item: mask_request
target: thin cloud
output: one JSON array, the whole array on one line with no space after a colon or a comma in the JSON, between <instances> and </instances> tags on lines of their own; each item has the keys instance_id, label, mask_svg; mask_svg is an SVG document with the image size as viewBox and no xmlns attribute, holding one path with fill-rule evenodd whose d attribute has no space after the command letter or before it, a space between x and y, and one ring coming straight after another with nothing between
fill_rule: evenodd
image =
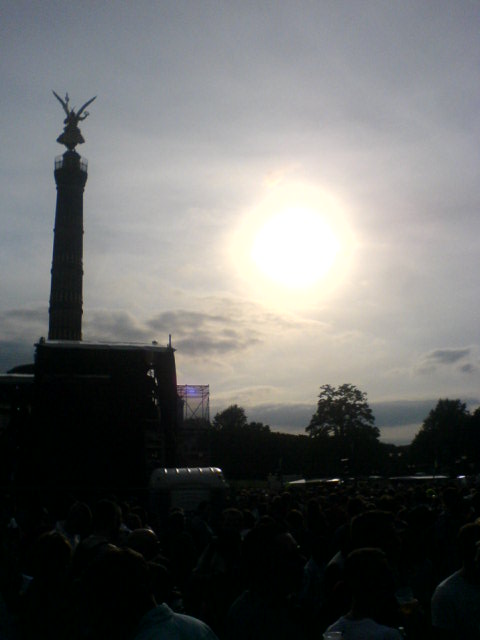
<instances>
[{"instance_id":1,"label":"thin cloud","mask_svg":"<svg viewBox=\"0 0 480 640\"><path fill-rule=\"evenodd\" d=\"M254 385L256 386L243 387L232 390L215 393L211 401L211 407L214 412L221 411L232 404L238 404L244 407L250 407L269 403L273 398L278 397L279 391L277 387L270 385Z\"/></svg>"},{"instance_id":2,"label":"thin cloud","mask_svg":"<svg viewBox=\"0 0 480 640\"><path fill-rule=\"evenodd\" d=\"M39 308L27 309L13 309L5 311L3 315L5 319L8 319L14 321L25 321L30 322L45 321L45 308L40 306Z\"/></svg>"},{"instance_id":3,"label":"thin cloud","mask_svg":"<svg viewBox=\"0 0 480 640\"><path fill-rule=\"evenodd\" d=\"M473 356L473 350L470 346L465 348L450 348L436 349L426 353L420 359L416 368L421 373L430 373L441 368L449 368L459 362ZM456 368L463 373L471 373L476 370L474 363L470 362L463 362Z\"/></svg>"},{"instance_id":4,"label":"thin cloud","mask_svg":"<svg viewBox=\"0 0 480 640\"><path fill-rule=\"evenodd\" d=\"M122 311L113 312L104 310L98 310L89 315L86 319L83 332L85 340L99 341L126 342L151 342L153 338L151 330L138 320L130 313Z\"/></svg>"},{"instance_id":5,"label":"thin cloud","mask_svg":"<svg viewBox=\"0 0 480 640\"><path fill-rule=\"evenodd\" d=\"M199 300L199 306L209 306L209 311L194 311L183 309L170 310L146 318L124 310L114 311L99 309L84 312L83 337L85 341L137 342L148 343L154 340L167 344L168 336L172 336L174 346L183 356L195 358L238 353L268 341L272 335L284 335L288 331L298 331L305 323L293 317L284 317L265 310L259 305L245 301L211 297ZM21 343L31 344L48 331L48 308L43 307L9 309L0 314L0 340L11 345L10 353Z\"/></svg>"},{"instance_id":6,"label":"thin cloud","mask_svg":"<svg viewBox=\"0 0 480 640\"><path fill-rule=\"evenodd\" d=\"M468 374L472 374L478 371L478 367L477 367L471 363L466 363L458 367L458 370L462 373Z\"/></svg>"},{"instance_id":7,"label":"thin cloud","mask_svg":"<svg viewBox=\"0 0 480 640\"><path fill-rule=\"evenodd\" d=\"M174 347L186 355L195 356L203 356L215 354L223 354L240 351L252 346L260 341L259 339L243 338L234 339L232 338L228 339L213 335L209 336L205 334L203 336L199 335L183 338L175 341Z\"/></svg>"},{"instance_id":8,"label":"thin cloud","mask_svg":"<svg viewBox=\"0 0 480 640\"><path fill-rule=\"evenodd\" d=\"M194 357L243 351L267 341L272 334L280 334L298 329L299 323L292 319L286 318L264 310L257 304L226 298L210 298L201 302L201 306L208 306L211 310L206 311L174 310L161 313L148 320L146 324L156 333L172 334L174 346L184 355Z\"/></svg>"},{"instance_id":9,"label":"thin cloud","mask_svg":"<svg viewBox=\"0 0 480 640\"><path fill-rule=\"evenodd\" d=\"M112 312L99 309L86 318L84 336L86 340L136 341L149 342L154 339L161 343L166 342L171 334L173 346L184 356L192 357L218 355L243 351L263 342L273 333L279 333L296 327L295 322L286 320L269 312L262 312L261 308L254 305L228 300L217 300L215 304L222 307L221 311L215 309L212 303L212 311L193 311L184 309L170 310L155 315L142 321L131 313L123 311Z\"/></svg>"},{"instance_id":10,"label":"thin cloud","mask_svg":"<svg viewBox=\"0 0 480 640\"><path fill-rule=\"evenodd\" d=\"M433 362L440 364L450 364L456 362L461 359L467 357L471 352L471 348L463 348L461 349L438 349L431 352L427 355L427 359Z\"/></svg>"},{"instance_id":11,"label":"thin cloud","mask_svg":"<svg viewBox=\"0 0 480 640\"><path fill-rule=\"evenodd\" d=\"M15 343L20 343L24 341L33 342L33 340L38 339L41 335L45 335L48 328L48 314L47 307L42 305L37 307L8 309L0 313L0 340Z\"/></svg>"}]
</instances>

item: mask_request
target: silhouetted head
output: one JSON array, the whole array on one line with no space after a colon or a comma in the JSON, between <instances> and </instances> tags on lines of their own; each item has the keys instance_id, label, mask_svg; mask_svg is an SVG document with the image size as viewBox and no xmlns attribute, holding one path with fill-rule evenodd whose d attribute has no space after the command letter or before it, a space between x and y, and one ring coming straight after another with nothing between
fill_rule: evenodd
<instances>
[{"instance_id":1,"label":"silhouetted head","mask_svg":"<svg viewBox=\"0 0 480 640\"><path fill-rule=\"evenodd\" d=\"M450 486L445 488L442 494L442 500L445 508L450 511L454 511L457 510L459 502L459 491L454 487Z\"/></svg>"},{"instance_id":2,"label":"silhouetted head","mask_svg":"<svg viewBox=\"0 0 480 640\"><path fill-rule=\"evenodd\" d=\"M368 508L366 503L364 499L360 496L353 496L348 499L346 507L347 513L350 520L361 513L365 512Z\"/></svg>"},{"instance_id":3,"label":"silhouetted head","mask_svg":"<svg viewBox=\"0 0 480 640\"><path fill-rule=\"evenodd\" d=\"M145 613L156 605L152 591L151 578L147 563L141 555L130 549L124 549L112 548L99 556L88 568L83 579L87 618L88 625L95 638L117 638L124 639L131 638L134 630Z\"/></svg>"},{"instance_id":4,"label":"silhouetted head","mask_svg":"<svg viewBox=\"0 0 480 640\"><path fill-rule=\"evenodd\" d=\"M256 522L253 513L248 509L243 509L242 513L243 517L243 530L248 530L252 529L255 525Z\"/></svg>"},{"instance_id":5,"label":"silhouetted head","mask_svg":"<svg viewBox=\"0 0 480 640\"><path fill-rule=\"evenodd\" d=\"M326 532L327 526L325 515L322 510L319 503L316 499L310 498L307 504L307 528L311 531L317 534L323 534Z\"/></svg>"},{"instance_id":6,"label":"silhouetted head","mask_svg":"<svg viewBox=\"0 0 480 640\"><path fill-rule=\"evenodd\" d=\"M205 500L202 500L198 505L196 511L196 513L199 517L207 519L210 517L211 513L211 505L209 501Z\"/></svg>"},{"instance_id":7,"label":"silhouetted head","mask_svg":"<svg viewBox=\"0 0 480 640\"><path fill-rule=\"evenodd\" d=\"M297 591L301 584L305 559L300 555L297 544L293 537L288 533L276 522L266 519L258 525L246 535L243 547L243 557L248 583L250 587L273 597L282 597Z\"/></svg>"},{"instance_id":8,"label":"silhouetted head","mask_svg":"<svg viewBox=\"0 0 480 640\"><path fill-rule=\"evenodd\" d=\"M151 529L136 529L129 534L127 538L126 545L133 550L141 554L145 559L147 561L153 560L159 553L161 551L160 544L156 535Z\"/></svg>"},{"instance_id":9,"label":"silhouetted head","mask_svg":"<svg viewBox=\"0 0 480 640\"><path fill-rule=\"evenodd\" d=\"M171 533L176 534L183 532L185 528L185 516L182 510L176 509L169 514L168 519L168 528Z\"/></svg>"},{"instance_id":10,"label":"silhouetted head","mask_svg":"<svg viewBox=\"0 0 480 640\"><path fill-rule=\"evenodd\" d=\"M71 505L67 513L65 524L65 530L69 535L78 534L82 539L90 533L92 525L92 514L90 509L87 504L78 501Z\"/></svg>"},{"instance_id":11,"label":"silhouetted head","mask_svg":"<svg viewBox=\"0 0 480 640\"><path fill-rule=\"evenodd\" d=\"M298 531L304 529L304 520L303 515L301 511L297 509L292 509L287 513L286 520L288 526L291 531Z\"/></svg>"},{"instance_id":12,"label":"silhouetted head","mask_svg":"<svg viewBox=\"0 0 480 640\"><path fill-rule=\"evenodd\" d=\"M394 520L392 514L388 512L377 510L372 510L358 515L351 521L351 539L352 549L368 547L380 548L391 557L399 548L399 539L394 526Z\"/></svg>"},{"instance_id":13,"label":"silhouetted head","mask_svg":"<svg viewBox=\"0 0 480 640\"><path fill-rule=\"evenodd\" d=\"M243 515L242 511L236 508L231 507L226 509L222 513L222 521L221 525L222 529L227 530L231 530L239 532L243 529Z\"/></svg>"},{"instance_id":14,"label":"silhouetted head","mask_svg":"<svg viewBox=\"0 0 480 640\"><path fill-rule=\"evenodd\" d=\"M123 519L126 527L131 531L138 529L143 529L142 521L139 515L130 511L126 515Z\"/></svg>"},{"instance_id":15,"label":"silhouetted head","mask_svg":"<svg viewBox=\"0 0 480 640\"><path fill-rule=\"evenodd\" d=\"M37 540L32 550L32 557L31 561L32 573L34 578L45 582L56 582L60 581L65 577L71 561L72 555L72 550L71 546L64 536L57 532L53 531L42 534Z\"/></svg>"},{"instance_id":16,"label":"silhouetted head","mask_svg":"<svg viewBox=\"0 0 480 640\"><path fill-rule=\"evenodd\" d=\"M269 506L268 511L269 515L275 520L281 524L284 520L287 509L284 501L281 496L277 495L272 500Z\"/></svg>"},{"instance_id":17,"label":"silhouetted head","mask_svg":"<svg viewBox=\"0 0 480 640\"><path fill-rule=\"evenodd\" d=\"M351 552L347 557L345 564L345 579L351 590L353 603L352 608L356 616L376 618L378 613L382 612L384 603L394 595L394 584L392 574L389 567L386 554L377 548L360 548Z\"/></svg>"},{"instance_id":18,"label":"silhouetted head","mask_svg":"<svg viewBox=\"0 0 480 640\"><path fill-rule=\"evenodd\" d=\"M99 501L94 505L93 514L93 529L96 534L104 536L110 541L114 541L117 539L121 523L121 510L117 503L110 500L105 499Z\"/></svg>"}]
</instances>

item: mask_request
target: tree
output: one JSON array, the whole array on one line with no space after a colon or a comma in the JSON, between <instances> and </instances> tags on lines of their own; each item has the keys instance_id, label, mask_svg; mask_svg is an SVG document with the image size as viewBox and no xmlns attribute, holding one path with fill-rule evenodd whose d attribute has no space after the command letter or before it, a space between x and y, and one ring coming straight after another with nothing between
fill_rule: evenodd
<instances>
[{"instance_id":1,"label":"tree","mask_svg":"<svg viewBox=\"0 0 480 640\"><path fill-rule=\"evenodd\" d=\"M325 473L343 473L347 475L369 474L375 471L379 456L379 430L374 425L374 416L368 404L366 394L351 384L343 384L337 388L327 385L322 385L317 404L317 409L306 429L307 433L321 445L323 459L328 458L325 467Z\"/></svg>"},{"instance_id":2,"label":"tree","mask_svg":"<svg viewBox=\"0 0 480 640\"><path fill-rule=\"evenodd\" d=\"M212 458L215 464L221 467L227 476L234 479L244 478L262 478L275 469L278 461L271 446L272 436L269 426L259 422L249 422L244 409L235 404L216 414L213 420L213 429L211 433L212 451Z\"/></svg>"},{"instance_id":3,"label":"tree","mask_svg":"<svg viewBox=\"0 0 480 640\"><path fill-rule=\"evenodd\" d=\"M418 464L427 464L431 470L453 470L455 464L462 456L467 455L467 444L468 428L471 417L464 404L460 400L440 399L424 421L420 430L416 435L410 448L412 459Z\"/></svg>"},{"instance_id":4,"label":"tree","mask_svg":"<svg viewBox=\"0 0 480 640\"><path fill-rule=\"evenodd\" d=\"M480 407L477 407L470 416L467 426L466 447L465 446L466 452L465 457L468 462L467 468L470 473L480 473Z\"/></svg>"},{"instance_id":5,"label":"tree","mask_svg":"<svg viewBox=\"0 0 480 640\"><path fill-rule=\"evenodd\" d=\"M213 423L214 428L218 430L229 430L242 428L247 425L248 420L244 409L235 404L220 412L219 412L214 416Z\"/></svg>"},{"instance_id":6,"label":"tree","mask_svg":"<svg viewBox=\"0 0 480 640\"><path fill-rule=\"evenodd\" d=\"M247 427L251 432L256 433L270 433L270 426L264 424L260 422L252 421L247 426Z\"/></svg>"},{"instance_id":7,"label":"tree","mask_svg":"<svg viewBox=\"0 0 480 640\"><path fill-rule=\"evenodd\" d=\"M353 385L347 383L336 388L327 384L322 386L317 404L317 408L306 428L307 433L312 437L328 436L341 440L349 439L360 434L365 437L375 441L379 436L379 430L374 425L374 416L368 403L366 394Z\"/></svg>"}]
</instances>

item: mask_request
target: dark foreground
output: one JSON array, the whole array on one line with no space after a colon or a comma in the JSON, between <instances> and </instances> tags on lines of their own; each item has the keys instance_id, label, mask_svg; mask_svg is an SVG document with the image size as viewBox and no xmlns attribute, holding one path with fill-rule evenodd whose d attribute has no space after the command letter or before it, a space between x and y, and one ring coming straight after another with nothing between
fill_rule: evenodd
<instances>
[{"instance_id":1,"label":"dark foreground","mask_svg":"<svg viewBox=\"0 0 480 640\"><path fill-rule=\"evenodd\" d=\"M159 515L148 512L135 498L80 501L74 495L47 506L32 495L3 495L0 513L0 638L22 640L187 638L218 638L222 640L319 638L331 624L347 639L364 638L480 638L480 571L476 546L480 538L480 491L474 486L424 484L412 487L351 484L306 487L291 492L248 489L229 493L224 509L215 510L205 501L193 514L175 510Z\"/></svg>"}]
</instances>

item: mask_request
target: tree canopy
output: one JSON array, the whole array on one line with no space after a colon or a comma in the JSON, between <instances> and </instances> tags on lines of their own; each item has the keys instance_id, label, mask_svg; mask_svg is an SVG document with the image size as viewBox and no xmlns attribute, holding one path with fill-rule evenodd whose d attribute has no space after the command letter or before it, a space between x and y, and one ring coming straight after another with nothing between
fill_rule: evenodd
<instances>
[{"instance_id":1,"label":"tree canopy","mask_svg":"<svg viewBox=\"0 0 480 640\"><path fill-rule=\"evenodd\" d=\"M374 440L379 438L379 430L374 425L374 417L367 400L367 395L352 384L346 383L336 388L328 384L321 386L317 404L317 408L306 428L307 433L312 437L328 436L343 440L360 434Z\"/></svg>"},{"instance_id":2,"label":"tree canopy","mask_svg":"<svg viewBox=\"0 0 480 640\"><path fill-rule=\"evenodd\" d=\"M346 383L336 388L328 384L323 385L320 389L316 411L313 415L306 430L310 437L320 444L324 455L328 453L328 459L332 462L325 465L326 472L331 464L342 467L341 472L345 474L367 474L377 470L379 463L379 430L374 425L374 417L367 400L367 395L352 384Z\"/></svg>"},{"instance_id":3,"label":"tree canopy","mask_svg":"<svg viewBox=\"0 0 480 640\"><path fill-rule=\"evenodd\" d=\"M420 430L416 435L411 446L411 454L413 459L418 462L424 462L433 470L440 468L450 467L458 458L467 454L468 447L467 443L470 439L471 425L470 415L465 404L458 399L440 399L425 419Z\"/></svg>"},{"instance_id":4,"label":"tree canopy","mask_svg":"<svg viewBox=\"0 0 480 640\"><path fill-rule=\"evenodd\" d=\"M248 421L244 408L234 404L225 409L214 416L213 423L214 428L221 430L225 429L228 430L242 428L247 425Z\"/></svg>"},{"instance_id":5,"label":"tree canopy","mask_svg":"<svg viewBox=\"0 0 480 640\"><path fill-rule=\"evenodd\" d=\"M228 431L241 429L245 431L247 430L255 432L270 432L270 427L260 422L249 422L244 408L235 404L228 407L228 408L216 414L213 420L213 427L217 430L226 430Z\"/></svg>"}]
</instances>

